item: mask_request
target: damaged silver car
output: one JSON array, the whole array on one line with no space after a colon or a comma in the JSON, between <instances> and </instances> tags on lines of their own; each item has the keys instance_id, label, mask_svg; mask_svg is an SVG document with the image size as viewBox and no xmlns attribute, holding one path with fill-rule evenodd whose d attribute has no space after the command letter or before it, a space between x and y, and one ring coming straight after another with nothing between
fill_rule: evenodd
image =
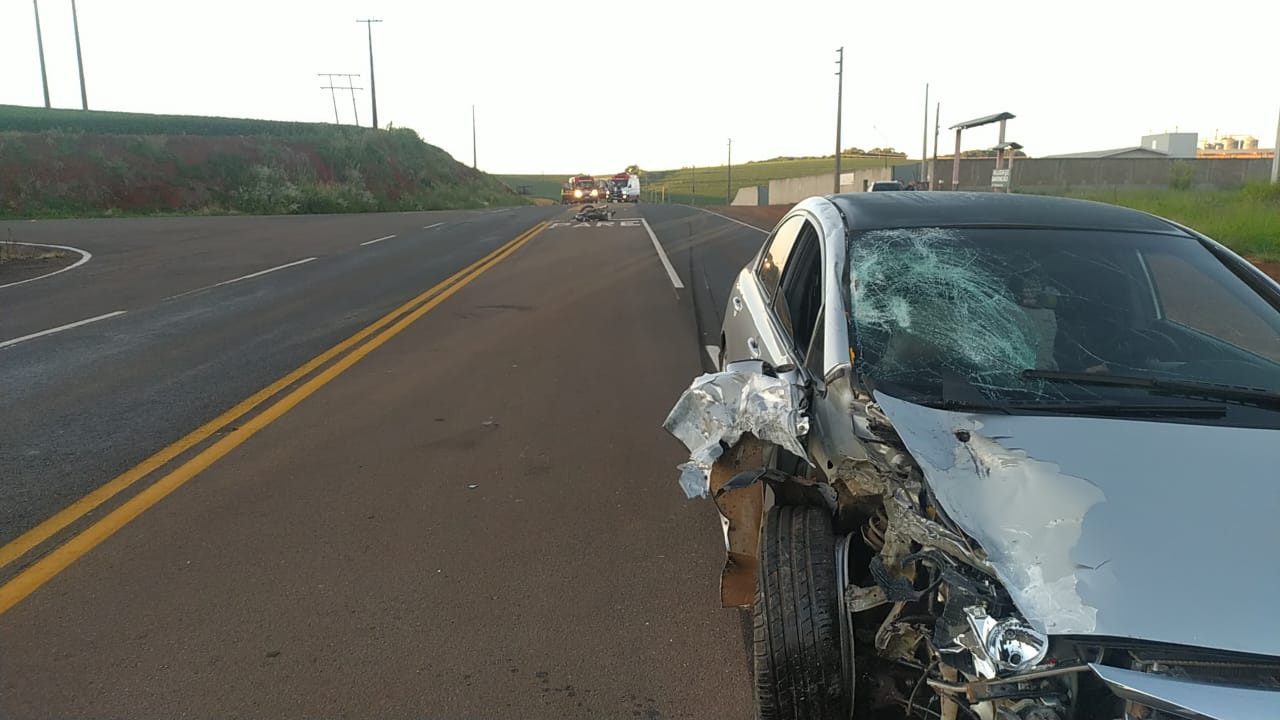
<instances>
[{"instance_id":1,"label":"damaged silver car","mask_svg":"<svg viewBox=\"0 0 1280 720\"><path fill-rule=\"evenodd\" d=\"M861 193L806 200L781 221L731 289L720 343L720 371L699 377L673 408L665 426L691 450L679 482L691 497L710 495L720 511L728 554L720 590L725 607L753 607L756 690L761 718L979 718L983 720L1280 719L1280 394L1280 286L1221 245L1185 227L1132 210L1075 200L1003 194Z\"/></svg>"}]
</instances>

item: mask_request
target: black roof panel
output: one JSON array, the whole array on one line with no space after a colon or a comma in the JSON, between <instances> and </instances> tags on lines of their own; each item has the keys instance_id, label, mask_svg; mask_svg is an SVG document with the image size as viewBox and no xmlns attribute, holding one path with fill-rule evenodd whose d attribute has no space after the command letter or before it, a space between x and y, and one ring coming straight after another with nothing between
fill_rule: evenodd
<instances>
[{"instance_id":1,"label":"black roof panel","mask_svg":"<svg viewBox=\"0 0 1280 720\"><path fill-rule=\"evenodd\" d=\"M862 230L904 227L1001 226L1043 227L1159 232L1186 236L1185 232L1165 220L1143 212L1110 204L1059 197L1006 193L934 191L908 191L891 193L863 192L826 196L843 213L851 229Z\"/></svg>"}]
</instances>

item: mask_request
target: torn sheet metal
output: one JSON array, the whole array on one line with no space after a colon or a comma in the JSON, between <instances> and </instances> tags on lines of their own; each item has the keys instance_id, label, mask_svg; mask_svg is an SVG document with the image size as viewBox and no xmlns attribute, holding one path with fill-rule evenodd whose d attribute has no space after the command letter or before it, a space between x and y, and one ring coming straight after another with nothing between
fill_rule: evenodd
<instances>
[{"instance_id":1,"label":"torn sheet metal","mask_svg":"<svg viewBox=\"0 0 1280 720\"><path fill-rule=\"evenodd\" d=\"M1274 598L1280 594L1280 573L1252 571L1269 548L1280 547L1280 483L1274 481L1280 462L1280 430L1075 416L997 415L949 412L875 393L876 399L921 468L937 502L961 530L980 544L1027 621L1051 634L1090 634L1262 655L1280 655L1280 614L1275 613ZM1229 593L1231 610L1212 623L1187 622L1223 602L1224 592Z\"/></svg>"},{"instance_id":2,"label":"torn sheet metal","mask_svg":"<svg viewBox=\"0 0 1280 720\"><path fill-rule=\"evenodd\" d=\"M804 390L786 380L751 372L726 371L700 375L681 396L662 425L690 450L690 461L679 466L681 487L689 498L704 497L708 493L712 466L721 455L724 447L732 447L745 433L774 444L800 457L808 457L798 438L808 433L808 418L803 414Z\"/></svg>"},{"instance_id":3,"label":"torn sheet metal","mask_svg":"<svg viewBox=\"0 0 1280 720\"><path fill-rule=\"evenodd\" d=\"M1095 631L1097 608L1086 605L1076 590L1077 579L1071 554L1080 539L1084 517L1088 510L1105 499L1101 490L1087 480L1062 473L1057 465L1028 457L1026 453L1005 448L998 441L983 435L981 424L971 416L925 408L878 393L876 399L920 465L939 503L959 526L986 550L989 562L1019 608L1038 631L1053 634L1086 634Z\"/></svg>"},{"instance_id":4,"label":"torn sheet metal","mask_svg":"<svg viewBox=\"0 0 1280 720\"><path fill-rule=\"evenodd\" d=\"M759 563L759 546L764 513L764 483L754 483L749 486L725 490L726 483L743 470L762 467L767 444L760 440L747 435L714 463L710 479L710 491L720 515L725 534L726 560L721 577L721 595L722 607L753 607Z\"/></svg>"}]
</instances>

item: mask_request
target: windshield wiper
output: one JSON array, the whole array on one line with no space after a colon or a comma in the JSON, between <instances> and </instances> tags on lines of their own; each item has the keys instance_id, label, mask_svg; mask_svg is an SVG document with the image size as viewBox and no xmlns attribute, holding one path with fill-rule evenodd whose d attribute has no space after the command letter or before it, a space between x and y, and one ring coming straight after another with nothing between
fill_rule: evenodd
<instances>
[{"instance_id":1,"label":"windshield wiper","mask_svg":"<svg viewBox=\"0 0 1280 720\"><path fill-rule=\"evenodd\" d=\"M964 413L995 414L1011 414L1008 406L985 402L978 402L950 399L922 402L925 406L948 411Z\"/></svg>"},{"instance_id":2,"label":"windshield wiper","mask_svg":"<svg viewBox=\"0 0 1280 720\"><path fill-rule=\"evenodd\" d=\"M1221 385L1213 383L1100 373L1091 373L1027 369L1020 374L1025 379L1039 379L1049 381L1119 387L1144 388L1168 394L1233 402L1280 408L1280 393L1259 389Z\"/></svg>"},{"instance_id":3,"label":"windshield wiper","mask_svg":"<svg viewBox=\"0 0 1280 720\"><path fill-rule=\"evenodd\" d=\"M1083 402L1058 402L1044 403L1010 403L1009 408L1020 411L1041 412L1053 414L1084 415L1116 417L1191 417L1220 418L1226 414L1226 407L1219 405L1182 405L1107 403Z\"/></svg>"}]
</instances>

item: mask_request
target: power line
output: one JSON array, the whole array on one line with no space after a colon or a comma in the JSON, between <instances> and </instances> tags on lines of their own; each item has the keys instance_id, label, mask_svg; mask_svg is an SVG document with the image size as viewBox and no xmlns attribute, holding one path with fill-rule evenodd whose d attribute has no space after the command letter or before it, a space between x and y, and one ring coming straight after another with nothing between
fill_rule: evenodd
<instances>
[{"instance_id":1,"label":"power line","mask_svg":"<svg viewBox=\"0 0 1280 720\"><path fill-rule=\"evenodd\" d=\"M370 70L370 82L372 113L372 127L378 129L378 123L376 99L376 82L374 72L374 60L372 42L372 34L371 29L373 23L381 23L382 19L358 19L358 23L362 22L366 24L368 32L368 39Z\"/></svg>"}]
</instances>

